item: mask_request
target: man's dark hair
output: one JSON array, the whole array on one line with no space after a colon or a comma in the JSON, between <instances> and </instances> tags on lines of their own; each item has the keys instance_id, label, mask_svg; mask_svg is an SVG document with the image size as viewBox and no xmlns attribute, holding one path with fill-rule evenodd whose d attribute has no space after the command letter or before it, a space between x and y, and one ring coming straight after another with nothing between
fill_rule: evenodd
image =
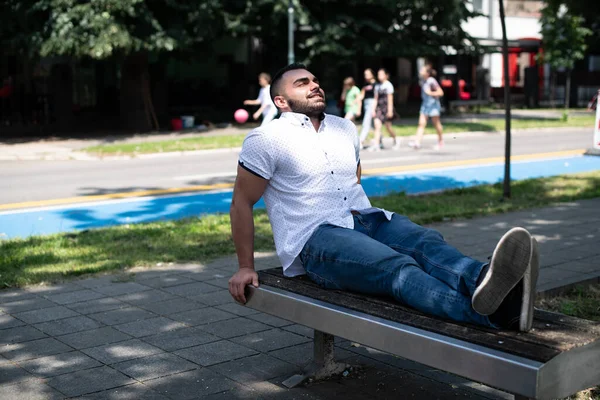
<instances>
[{"instance_id":1,"label":"man's dark hair","mask_svg":"<svg viewBox=\"0 0 600 400\"><path fill-rule=\"evenodd\" d=\"M270 89L270 94L272 101L276 96L280 95L281 87L280 87L282 77L286 72L294 70L302 69L307 70L307 68L304 64L300 63L293 63L284 67L277 72L272 79Z\"/></svg>"}]
</instances>

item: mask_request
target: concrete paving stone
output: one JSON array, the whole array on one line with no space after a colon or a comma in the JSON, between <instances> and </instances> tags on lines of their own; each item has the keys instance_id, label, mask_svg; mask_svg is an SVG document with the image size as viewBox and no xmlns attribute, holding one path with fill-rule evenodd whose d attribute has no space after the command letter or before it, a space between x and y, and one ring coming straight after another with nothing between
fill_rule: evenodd
<instances>
[{"instance_id":1,"label":"concrete paving stone","mask_svg":"<svg viewBox=\"0 0 600 400\"><path fill-rule=\"evenodd\" d=\"M129 304L125 303L113 298L103 298L92 300L76 303L65 305L69 308L81 314L90 314L108 311L123 308L129 307Z\"/></svg>"},{"instance_id":2,"label":"concrete paving stone","mask_svg":"<svg viewBox=\"0 0 600 400\"><path fill-rule=\"evenodd\" d=\"M589 259L589 263L587 258L583 260L560 264L555 266L556 269L585 274L590 274L596 272L600 272L600 263L596 260Z\"/></svg>"},{"instance_id":3,"label":"concrete paving stone","mask_svg":"<svg viewBox=\"0 0 600 400\"><path fill-rule=\"evenodd\" d=\"M303 325L298 324L294 324L292 325L286 326L281 329L303 336L310 338L314 338L314 330Z\"/></svg>"},{"instance_id":4,"label":"concrete paving stone","mask_svg":"<svg viewBox=\"0 0 600 400\"><path fill-rule=\"evenodd\" d=\"M172 275L161 276L150 279L140 280L135 280L138 282L146 286L157 288L163 288L196 282L192 279L188 278L181 275L171 274Z\"/></svg>"},{"instance_id":5,"label":"concrete paving stone","mask_svg":"<svg viewBox=\"0 0 600 400\"><path fill-rule=\"evenodd\" d=\"M72 351L72 352L53 355L19 363L21 367L33 374L42 377L49 377L101 366L101 363L78 351Z\"/></svg>"},{"instance_id":6,"label":"concrete paving stone","mask_svg":"<svg viewBox=\"0 0 600 400\"><path fill-rule=\"evenodd\" d=\"M313 342L307 342L301 344L272 351L268 353L269 355L279 359L296 365L300 367L304 367L313 361L314 357L314 353ZM336 347L334 351L335 358L338 362L351 357L355 354L340 347Z\"/></svg>"},{"instance_id":7,"label":"concrete paving stone","mask_svg":"<svg viewBox=\"0 0 600 400\"><path fill-rule=\"evenodd\" d=\"M237 318L221 321L200 327L207 332L225 339L231 338L271 329L271 327L262 323L245 318L241 317Z\"/></svg>"},{"instance_id":8,"label":"concrete paving stone","mask_svg":"<svg viewBox=\"0 0 600 400\"><path fill-rule=\"evenodd\" d=\"M188 296L191 300L198 301L204 304L211 306L215 306L230 303L235 303L231 295L228 290L220 290L215 292L200 295L196 296Z\"/></svg>"},{"instance_id":9,"label":"concrete paving stone","mask_svg":"<svg viewBox=\"0 0 600 400\"><path fill-rule=\"evenodd\" d=\"M51 336L57 336L69 334L101 327L104 324L85 316L74 316L76 317L67 318L59 320L40 323L34 325L35 328Z\"/></svg>"},{"instance_id":10,"label":"concrete paving stone","mask_svg":"<svg viewBox=\"0 0 600 400\"><path fill-rule=\"evenodd\" d=\"M147 290L150 290L151 288L147 286L141 285L139 283L131 282L118 282L110 285L97 287L93 289L108 296L116 297L114 296L124 295Z\"/></svg>"},{"instance_id":11,"label":"concrete paving stone","mask_svg":"<svg viewBox=\"0 0 600 400\"><path fill-rule=\"evenodd\" d=\"M24 290L28 291L28 292L43 296L48 296L54 294L58 294L67 293L80 290L83 288L75 282L69 282L67 283L51 285L46 285L30 286L25 288Z\"/></svg>"},{"instance_id":12,"label":"concrete paving stone","mask_svg":"<svg viewBox=\"0 0 600 400\"><path fill-rule=\"evenodd\" d=\"M123 374L107 366L102 367L94 368L62 375L49 379L46 383L69 397L73 397L96 392L134 383L136 382Z\"/></svg>"},{"instance_id":13,"label":"concrete paving stone","mask_svg":"<svg viewBox=\"0 0 600 400\"><path fill-rule=\"evenodd\" d=\"M19 326L17 327L9 328L5 329L0 332L0 347L13 343L24 342L47 337L47 335L35 328L30 326Z\"/></svg>"},{"instance_id":14,"label":"concrete paving stone","mask_svg":"<svg viewBox=\"0 0 600 400\"><path fill-rule=\"evenodd\" d=\"M0 314L0 330L11 328L12 328L25 325L26 324L22 321L12 317L10 315L4 314Z\"/></svg>"},{"instance_id":15,"label":"concrete paving stone","mask_svg":"<svg viewBox=\"0 0 600 400\"><path fill-rule=\"evenodd\" d=\"M276 328L270 330L254 333L231 339L234 342L239 344L256 350L260 352L267 352L283 348L310 341L310 339L299 335Z\"/></svg>"},{"instance_id":16,"label":"concrete paving stone","mask_svg":"<svg viewBox=\"0 0 600 400\"><path fill-rule=\"evenodd\" d=\"M111 274L107 275L91 278L84 279L76 281L77 284L82 287L91 289L95 288L99 288L99 287L112 285L116 281L118 280L118 275Z\"/></svg>"},{"instance_id":17,"label":"concrete paving stone","mask_svg":"<svg viewBox=\"0 0 600 400\"><path fill-rule=\"evenodd\" d=\"M252 382L268 380L277 377L290 376L298 372L297 366L285 362L264 354L257 355L215 365L208 368L215 372L220 373L228 378L243 384Z\"/></svg>"},{"instance_id":18,"label":"concrete paving stone","mask_svg":"<svg viewBox=\"0 0 600 400\"><path fill-rule=\"evenodd\" d=\"M184 264L180 264L170 263L168 264L158 265L156 270L169 273L176 273L181 274L189 272L202 271L207 268L202 264L196 263Z\"/></svg>"},{"instance_id":19,"label":"concrete paving stone","mask_svg":"<svg viewBox=\"0 0 600 400\"><path fill-rule=\"evenodd\" d=\"M54 294L46 296L46 298L58 304L63 305L91 300L106 297L105 295L89 289L85 289L66 293Z\"/></svg>"},{"instance_id":20,"label":"concrete paving stone","mask_svg":"<svg viewBox=\"0 0 600 400\"><path fill-rule=\"evenodd\" d=\"M223 289L229 289L229 282L230 276L226 276L222 278L218 278L210 280L205 281L203 282Z\"/></svg>"},{"instance_id":21,"label":"concrete paving stone","mask_svg":"<svg viewBox=\"0 0 600 400\"><path fill-rule=\"evenodd\" d=\"M27 323L32 324L40 323L42 322L58 320L71 317L80 315L76 312L63 306L56 306L47 308L22 312L13 314L17 318Z\"/></svg>"},{"instance_id":22,"label":"concrete paving stone","mask_svg":"<svg viewBox=\"0 0 600 400\"><path fill-rule=\"evenodd\" d=\"M202 399L206 396L212 394L227 391L233 388L235 384L230 380L214 372L204 368L177 374L148 381L144 383L152 389L172 399L183 400L198 399Z\"/></svg>"},{"instance_id":23,"label":"concrete paving stone","mask_svg":"<svg viewBox=\"0 0 600 400\"><path fill-rule=\"evenodd\" d=\"M199 366L173 354L162 353L142 358L126 361L112 365L113 368L139 381L145 381L165 376L193 370Z\"/></svg>"},{"instance_id":24,"label":"concrete paving stone","mask_svg":"<svg viewBox=\"0 0 600 400\"><path fill-rule=\"evenodd\" d=\"M133 384L116 388L107 390L100 392L79 397L78 400L167 400L168 398L151 389L140 383Z\"/></svg>"},{"instance_id":25,"label":"concrete paving stone","mask_svg":"<svg viewBox=\"0 0 600 400\"><path fill-rule=\"evenodd\" d=\"M149 290L115 297L118 300L134 305L139 306L145 304L149 304L176 299L179 297L167 292L160 290L154 289Z\"/></svg>"},{"instance_id":26,"label":"concrete paving stone","mask_svg":"<svg viewBox=\"0 0 600 400\"><path fill-rule=\"evenodd\" d=\"M156 317L156 315L148 311L135 307L128 307L94 314L89 314L88 316L107 325L117 325Z\"/></svg>"},{"instance_id":27,"label":"concrete paving stone","mask_svg":"<svg viewBox=\"0 0 600 400\"><path fill-rule=\"evenodd\" d=\"M203 294L207 294L218 291L220 288L201 282L195 282L187 284L165 288L166 291L175 295L186 297L202 295Z\"/></svg>"},{"instance_id":28,"label":"concrete paving stone","mask_svg":"<svg viewBox=\"0 0 600 400\"><path fill-rule=\"evenodd\" d=\"M55 307L57 304L45 299L37 296L35 297L26 298L12 302L8 302L0 305L0 310L6 313L11 314L28 311L41 309L46 308Z\"/></svg>"},{"instance_id":29,"label":"concrete paving stone","mask_svg":"<svg viewBox=\"0 0 600 400\"><path fill-rule=\"evenodd\" d=\"M157 303L145 304L141 304L140 307L144 309L159 315L169 316L173 314L179 313L185 311L203 308L207 306L203 304L186 298L177 298L175 299Z\"/></svg>"},{"instance_id":30,"label":"concrete paving stone","mask_svg":"<svg viewBox=\"0 0 600 400\"><path fill-rule=\"evenodd\" d=\"M235 315L212 307L201 308L201 309L185 311L183 312L171 315L170 318L180 322L185 323L191 326L210 324L223 320L234 318L236 317Z\"/></svg>"},{"instance_id":31,"label":"concrete paving stone","mask_svg":"<svg viewBox=\"0 0 600 400\"><path fill-rule=\"evenodd\" d=\"M592 274L584 274L570 275L559 279L541 282L538 281L537 290L538 292L542 292L553 289L576 284L582 282L591 280L592 281L597 280L600 274L596 273Z\"/></svg>"},{"instance_id":32,"label":"concrete paving stone","mask_svg":"<svg viewBox=\"0 0 600 400\"><path fill-rule=\"evenodd\" d=\"M23 361L72 351L73 349L53 338L44 338L26 342L7 345L0 348L0 352L4 358L14 361Z\"/></svg>"},{"instance_id":33,"label":"concrete paving stone","mask_svg":"<svg viewBox=\"0 0 600 400\"><path fill-rule=\"evenodd\" d=\"M9 362L0 364L0 394L4 385L34 378L35 377L24 369L17 365ZM2 400L5 397L0 397Z\"/></svg>"},{"instance_id":34,"label":"concrete paving stone","mask_svg":"<svg viewBox=\"0 0 600 400\"><path fill-rule=\"evenodd\" d=\"M260 312L251 308L243 306L237 303L230 303L222 305L216 306L216 308L221 310L235 314L239 316L247 316L260 313Z\"/></svg>"},{"instance_id":35,"label":"concrete paving stone","mask_svg":"<svg viewBox=\"0 0 600 400\"><path fill-rule=\"evenodd\" d=\"M0 290L0 305L7 303L11 303L22 300L37 298L38 296L32 293L26 291L22 289L8 289L6 290Z\"/></svg>"},{"instance_id":36,"label":"concrete paving stone","mask_svg":"<svg viewBox=\"0 0 600 400\"><path fill-rule=\"evenodd\" d=\"M219 278L224 278L227 276L223 272L215 270L207 270L203 271L195 272L190 272L182 275L182 277L186 277L195 281L204 281L211 280Z\"/></svg>"},{"instance_id":37,"label":"concrete paving stone","mask_svg":"<svg viewBox=\"0 0 600 400\"><path fill-rule=\"evenodd\" d=\"M173 352L177 355L202 366L208 366L238 359L258 354L256 351L229 341L224 340L222 341L214 342L180 350Z\"/></svg>"},{"instance_id":38,"label":"concrete paving stone","mask_svg":"<svg viewBox=\"0 0 600 400\"><path fill-rule=\"evenodd\" d=\"M157 317L139 321L133 322L115 326L115 328L132 336L138 338L179 329L187 327L184 324L164 317Z\"/></svg>"},{"instance_id":39,"label":"concrete paving stone","mask_svg":"<svg viewBox=\"0 0 600 400\"><path fill-rule=\"evenodd\" d=\"M262 313L258 313L247 316L247 318L263 323L267 325L279 328L286 326L293 325L293 322L268 314Z\"/></svg>"},{"instance_id":40,"label":"concrete paving stone","mask_svg":"<svg viewBox=\"0 0 600 400\"><path fill-rule=\"evenodd\" d=\"M47 385L43 379L30 379L23 381L0 386L0 399L13 400L55 400L64 399L64 395Z\"/></svg>"},{"instance_id":41,"label":"concrete paving stone","mask_svg":"<svg viewBox=\"0 0 600 400\"><path fill-rule=\"evenodd\" d=\"M112 343L81 350L82 352L95 359L103 363L108 365L133 359L145 357L163 352L160 348L153 346L138 339L133 339L116 343Z\"/></svg>"},{"instance_id":42,"label":"concrete paving stone","mask_svg":"<svg viewBox=\"0 0 600 400\"><path fill-rule=\"evenodd\" d=\"M142 281L161 277L182 275L185 272L170 270L168 271L161 268L156 269L154 268L150 269L142 267L129 269L129 273L133 275L132 276L133 281L143 284Z\"/></svg>"},{"instance_id":43,"label":"concrete paving stone","mask_svg":"<svg viewBox=\"0 0 600 400\"><path fill-rule=\"evenodd\" d=\"M579 275L583 275L577 272L564 270L565 269L560 269L555 266L551 267L540 269L540 274L538 280L538 285L548 283L553 281L555 282L568 279L568 278L581 276Z\"/></svg>"},{"instance_id":44,"label":"concrete paving stone","mask_svg":"<svg viewBox=\"0 0 600 400\"><path fill-rule=\"evenodd\" d=\"M96 329L57 337L58 340L76 349L84 349L127 340L132 337L111 327L104 327Z\"/></svg>"},{"instance_id":45,"label":"concrete paving stone","mask_svg":"<svg viewBox=\"0 0 600 400\"><path fill-rule=\"evenodd\" d=\"M144 337L144 341L153 345L166 351L172 351L195 346L220 340L221 339L198 328L184 328L173 331L163 333L156 335Z\"/></svg>"}]
</instances>

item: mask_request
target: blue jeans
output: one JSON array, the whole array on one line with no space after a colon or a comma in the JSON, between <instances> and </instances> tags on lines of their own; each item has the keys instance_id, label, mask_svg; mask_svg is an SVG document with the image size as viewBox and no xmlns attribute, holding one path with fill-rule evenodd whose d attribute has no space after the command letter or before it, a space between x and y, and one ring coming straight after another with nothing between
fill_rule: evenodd
<instances>
[{"instance_id":1,"label":"blue jeans","mask_svg":"<svg viewBox=\"0 0 600 400\"><path fill-rule=\"evenodd\" d=\"M372 122L373 118L372 116L374 104L374 98L364 99L363 106L363 118L361 131L360 136L360 142L362 143L365 141L372 126Z\"/></svg>"},{"instance_id":2,"label":"blue jeans","mask_svg":"<svg viewBox=\"0 0 600 400\"><path fill-rule=\"evenodd\" d=\"M415 224L406 217L395 214L390 222L382 212L354 216L354 229L343 228L328 224L320 225L305 245L300 256L309 278L321 286L327 288L353 291L371 295L389 296L424 313L451 320L493 327L488 318L475 312L471 305L471 299L484 263L465 256L445 241L439 232Z\"/></svg>"}]
</instances>

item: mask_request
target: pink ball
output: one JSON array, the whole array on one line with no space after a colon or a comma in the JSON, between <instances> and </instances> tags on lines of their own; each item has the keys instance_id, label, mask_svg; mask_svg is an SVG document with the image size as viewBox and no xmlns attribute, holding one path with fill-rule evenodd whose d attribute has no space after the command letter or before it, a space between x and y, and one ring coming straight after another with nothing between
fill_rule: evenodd
<instances>
[{"instance_id":1,"label":"pink ball","mask_svg":"<svg viewBox=\"0 0 600 400\"><path fill-rule=\"evenodd\" d=\"M234 114L234 118L238 123L242 124L246 122L248 120L249 116L248 112L244 109L237 109Z\"/></svg>"}]
</instances>

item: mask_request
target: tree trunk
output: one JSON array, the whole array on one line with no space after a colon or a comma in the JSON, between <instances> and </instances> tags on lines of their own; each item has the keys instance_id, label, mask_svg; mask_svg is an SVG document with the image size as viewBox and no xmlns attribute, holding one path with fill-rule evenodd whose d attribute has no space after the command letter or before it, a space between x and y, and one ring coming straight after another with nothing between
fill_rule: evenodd
<instances>
[{"instance_id":1,"label":"tree trunk","mask_svg":"<svg viewBox=\"0 0 600 400\"><path fill-rule=\"evenodd\" d=\"M505 129L506 133L505 140L505 163L503 189L503 197L507 199L511 197L511 188L510 184L511 174L511 164L510 160L511 156L511 114L510 91L510 82L508 56L508 45L505 19L504 2L503 0L499 0L500 16L502 32L502 41L504 76L505 77L504 84L505 116Z\"/></svg>"},{"instance_id":2,"label":"tree trunk","mask_svg":"<svg viewBox=\"0 0 600 400\"><path fill-rule=\"evenodd\" d=\"M148 60L147 53L143 52L138 52L126 56L121 65L120 100L120 114L124 129L140 132L146 132L153 129L153 120L152 116L154 112L150 93L148 73Z\"/></svg>"},{"instance_id":3,"label":"tree trunk","mask_svg":"<svg viewBox=\"0 0 600 400\"><path fill-rule=\"evenodd\" d=\"M551 77L550 100L551 108L555 108L556 106L556 97L557 77L557 73L555 69L551 69Z\"/></svg>"},{"instance_id":4,"label":"tree trunk","mask_svg":"<svg viewBox=\"0 0 600 400\"><path fill-rule=\"evenodd\" d=\"M571 87L571 70L567 70L566 73L565 95L565 102L564 104L565 110L568 110L570 105Z\"/></svg>"}]
</instances>

